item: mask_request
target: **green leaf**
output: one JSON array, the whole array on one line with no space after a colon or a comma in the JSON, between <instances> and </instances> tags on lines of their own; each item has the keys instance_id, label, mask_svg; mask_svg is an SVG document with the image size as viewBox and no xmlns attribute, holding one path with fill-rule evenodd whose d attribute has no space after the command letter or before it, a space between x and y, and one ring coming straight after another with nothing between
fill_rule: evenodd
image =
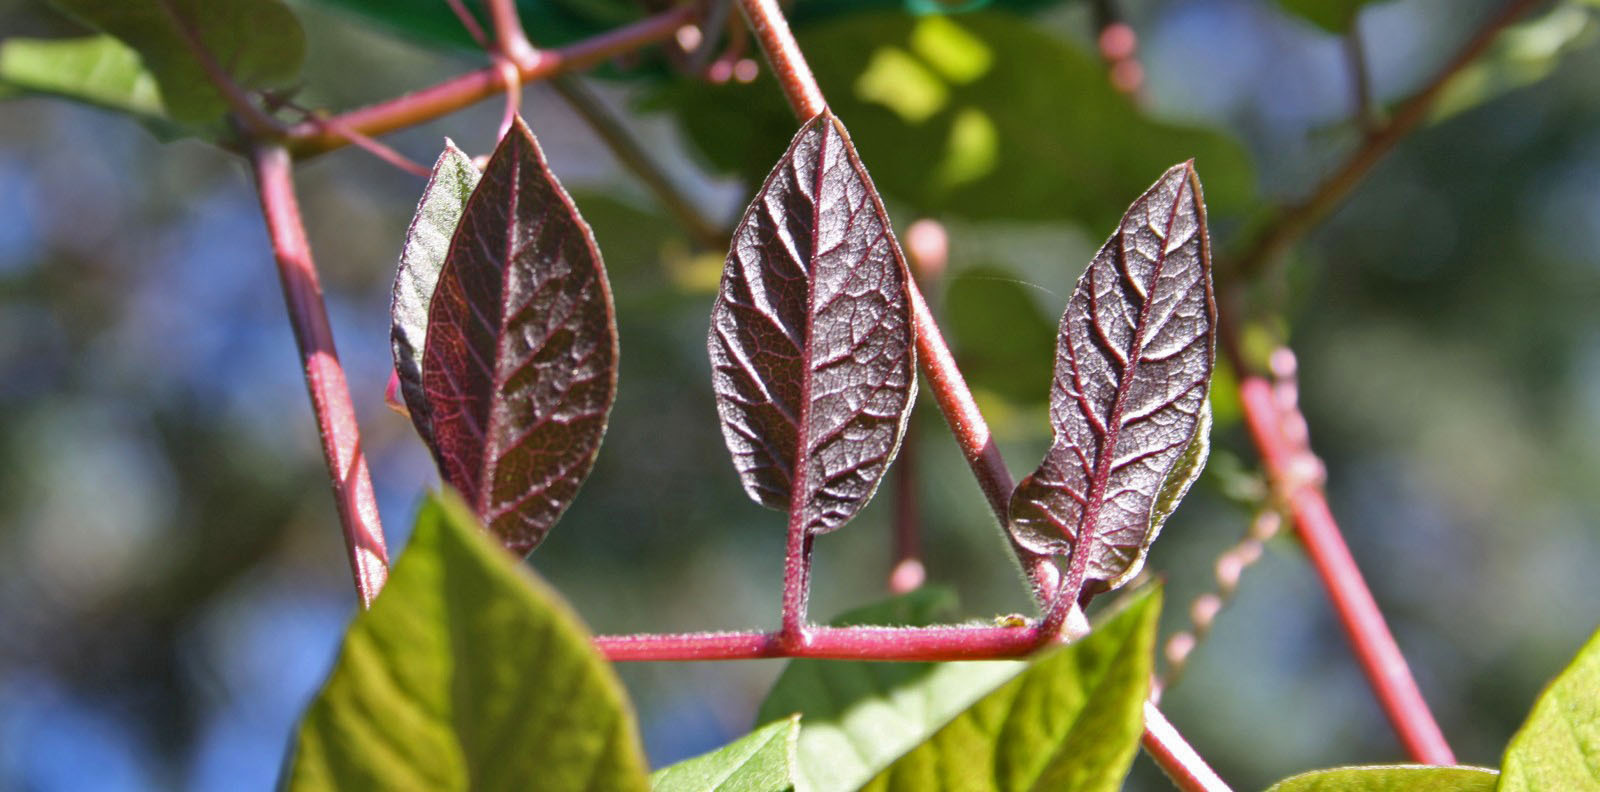
<instances>
[{"instance_id":1,"label":"green leaf","mask_svg":"<svg viewBox=\"0 0 1600 792\"><path fill-rule=\"evenodd\" d=\"M1598 4L1591 0L1571 0L1554 5L1546 13L1511 26L1501 32L1487 52L1462 69L1444 86L1430 113L1430 122L1439 122L1519 88L1534 84L1549 76L1566 56L1581 49L1594 40L1600 25L1595 18Z\"/></svg>"},{"instance_id":2,"label":"green leaf","mask_svg":"<svg viewBox=\"0 0 1600 792\"><path fill-rule=\"evenodd\" d=\"M645 790L648 782L633 716L619 681L561 598L485 536L457 496L430 497L421 510L412 539L371 609L354 619L333 672L301 723L287 786L294 790L396 789L461 790Z\"/></svg>"},{"instance_id":3,"label":"green leaf","mask_svg":"<svg viewBox=\"0 0 1600 792\"><path fill-rule=\"evenodd\" d=\"M788 664L759 710L758 723L796 713L802 714L797 750L797 788L814 792L855 790L985 694L1017 674L1026 664L1021 662L883 663L796 659ZM953 613L955 597L948 589L927 587L841 616L833 624L925 626Z\"/></svg>"},{"instance_id":4,"label":"green leaf","mask_svg":"<svg viewBox=\"0 0 1600 792\"><path fill-rule=\"evenodd\" d=\"M1600 631L1579 652L1574 660L1542 693L1529 716L1508 745L1502 764L1500 792L1542 792L1547 789L1567 792L1594 792L1600 789Z\"/></svg>"},{"instance_id":5,"label":"green leaf","mask_svg":"<svg viewBox=\"0 0 1600 792\"><path fill-rule=\"evenodd\" d=\"M1081 640L1050 651L1030 664L1027 670L987 695L863 787L877 791L986 790L1049 790L1053 792L1115 792L1127 774L1143 729L1143 708L1149 687L1160 604L1159 589L1152 589Z\"/></svg>"},{"instance_id":6,"label":"green leaf","mask_svg":"<svg viewBox=\"0 0 1600 792\"><path fill-rule=\"evenodd\" d=\"M1279 0L1279 4L1285 11L1303 18L1331 33L1341 34L1348 30L1359 14L1362 8L1375 0Z\"/></svg>"},{"instance_id":7,"label":"green leaf","mask_svg":"<svg viewBox=\"0 0 1600 792\"><path fill-rule=\"evenodd\" d=\"M180 23L194 33L234 82L246 90L289 86L297 79L305 52L304 32L294 14L279 0L51 0L52 4L86 24L119 39L139 53L145 67L159 84L162 103L172 118L183 123L201 124L219 119L228 108L196 58Z\"/></svg>"},{"instance_id":8,"label":"green leaf","mask_svg":"<svg viewBox=\"0 0 1600 792\"><path fill-rule=\"evenodd\" d=\"M1109 85L1103 64L1021 16L990 11L958 16L912 16L894 13L856 14L795 30L834 112L843 119L879 190L917 214L1034 221L1068 219L1096 228L1113 227L1121 214L1107 196L1139 195L1148 185L1149 175L1192 157L1206 174L1207 201L1214 214L1244 209L1254 194L1254 178L1242 147L1221 133L1151 120ZM713 86L683 80L662 86L651 104L672 111L710 165L758 183L794 132L795 123L770 75L765 74L752 84Z\"/></svg>"},{"instance_id":9,"label":"green leaf","mask_svg":"<svg viewBox=\"0 0 1600 792\"><path fill-rule=\"evenodd\" d=\"M1210 437L1213 424L1213 414L1209 398L1202 403L1194 434L1182 454L1175 463L1157 494L1153 505L1149 528L1143 539L1141 554L1146 553L1163 526L1205 468L1210 452Z\"/></svg>"},{"instance_id":10,"label":"green leaf","mask_svg":"<svg viewBox=\"0 0 1600 792\"><path fill-rule=\"evenodd\" d=\"M794 788L793 767L796 741L799 731L799 719L797 715L767 725L716 751L672 765L651 774L652 792L785 792Z\"/></svg>"},{"instance_id":11,"label":"green leaf","mask_svg":"<svg viewBox=\"0 0 1600 792\"><path fill-rule=\"evenodd\" d=\"M0 84L26 92L60 96L150 119L162 119L165 113L155 80L143 67L138 54L114 37L100 35L69 39L41 39L11 38L0 42Z\"/></svg>"},{"instance_id":12,"label":"green leaf","mask_svg":"<svg viewBox=\"0 0 1600 792\"><path fill-rule=\"evenodd\" d=\"M1493 792L1498 776L1495 770L1475 767L1444 767L1413 765L1357 766L1313 771L1288 778L1272 786L1267 792Z\"/></svg>"}]
</instances>

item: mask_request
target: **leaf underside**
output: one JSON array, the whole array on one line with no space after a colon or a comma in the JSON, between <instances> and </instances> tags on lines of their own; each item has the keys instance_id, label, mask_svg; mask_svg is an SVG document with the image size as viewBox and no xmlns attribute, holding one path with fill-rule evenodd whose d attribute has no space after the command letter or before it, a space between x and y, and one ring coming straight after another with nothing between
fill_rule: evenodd
<instances>
[{"instance_id":1,"label":"leaf underside","mask_svg":"<svg viewBox=\"0 0 1600 792\"><path fill-rule=\"evenodd\" d=\"M463 211L429 307L422 364L422 388L427 405L423 435L429 437L444 480L460 491L490 530L511 550L525 554L538 544L570 503L593 465L616 391L617 337L609 286L592 232L550 170L531 132L519 118L495 151Z\"/></svg>"},{"instance_id":2,"label":"leaf underside","mask_svg":"<svg viewBox=\"0 0 1600 792\"><path fill-rule=\"evenodd\" d=\"M1191 163L1173 167L1130 207L1121 224L1081 276L1060 323L1050 414L1056 439L1039 468L1020 483L1011 500L1011 531L1019 542L1036 552L1054 555L1084 554L1071 562L1084 568L1083 577L1114 589L1135 575L1162 522L1204 464L1204 413L1214 361L1215 313L1203 200Z\"/></svg>"},{"instance_id":3,"label":"leaf underside","mask_svg":"<svg viewBox=\"0 0 1600 792\"><path fill-rule=\"evenodd\" d=\"M188 34L198 39L234 83L247 90L286 87L296 80L305 55L305 33L291 10L280 0L51 0L52 4L94 28L116 37L138 52L159 86L162 104L176 121L197 124L218 121L228 111L226 102L193 53Z\"/></svg>"},{"instance_id":4,"label":"leaf underside","mask_svg":"<svg viewBox=\"0 0 1600 792\"><path fill-rule=\"evenodd\" d=\"M431 497L420 511L413 536L380 597L350 625L334 670L301 721L285 786L291 790L646 790L646 764L624 688L562 597L480 533L475 519L453 495Z\"/></svg>"},{"instance_id":5,"label":"leaf underside","mask_svg":"<svg viewBox=\"0 0 1600 792\"><path fill-rule=\"evenodd\" d=\"M406 236L391 297L391 344L395 367L404 401L415 426L431 450L434 446L428 402L423 389L422 366L430 304L466 203L481 177L469 156L447 139L445 148L436 162Z\"/></svg>"},{"instance_id":6,"label":"leaf underside","mask_svg":"<svg viewBox=\"0 0 1600 792\"><path fill-rule=\"evenodd\" d=\"M813 534L831 531L845 523L874 493L899 445L915 390L915 357L906 265L885 211L841 123L827 110L802 127L736 227L713 312L708 342L721 427L746 492L759 503L791 513L791 521Z\"/></svg>"}]
</instances>

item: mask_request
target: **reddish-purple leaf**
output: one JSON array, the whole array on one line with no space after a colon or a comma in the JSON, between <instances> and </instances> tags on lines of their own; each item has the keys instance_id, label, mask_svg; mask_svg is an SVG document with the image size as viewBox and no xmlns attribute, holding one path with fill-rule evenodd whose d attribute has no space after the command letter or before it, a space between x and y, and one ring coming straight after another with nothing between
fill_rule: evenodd
<instances>
[{"instance_id":1,"label":"reddish-purple leaf","mask_svg":"<svg viewBox=\"0 0 1600 792\"><path fill-rule=\"evenodd\" d=\"M1204 204L1191 162L1170 169L1129 208L1118 228L1081 276L1060 323L1051 409L1055 440L1039 469L1020 483L1011 500L1011 531L1018 541L1035 552L1071 556L1068 579L1102 582L1112 589L1134 576L1162 523L1203 466L1209 425L1205 408L1213 366L1215 312Z\"/></svg>"},{"instance_id":2,"label":"reddish-purple leaf","mask_svg":"<svg viewBox=\"0 0 1600 792\"><path fill-rule=\"evenodd\" d=\"M572 500L595 460L616 388L617 339L609 286L592 233L550 170L531 132L519 119L496 149L464 209L431 300L421 369L434 450L445 481L460 490L487 526L509 549L526 553L539 543Z\"/></svg>"},{"instance_id":3,"label":"reddish-purple leaf","mask_svg":"<svg viewBox=\"0 0 1600 792\"><path fill-rule=\"evenodd\" d=\"M906 264L880 200L841 123L826 110L803 126L737 226L713 312L708 344L722 429L745 489L758 503L789 512L791 529L820 534L840 527L872 496L900 443L915 389L915 356Z\"/></svg>"}]
</instances>

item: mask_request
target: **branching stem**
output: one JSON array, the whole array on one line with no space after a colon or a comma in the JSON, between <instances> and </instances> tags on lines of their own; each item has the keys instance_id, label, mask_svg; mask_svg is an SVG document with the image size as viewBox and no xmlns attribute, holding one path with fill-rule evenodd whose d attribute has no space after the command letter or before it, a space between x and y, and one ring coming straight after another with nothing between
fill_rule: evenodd
<instances>
[{"instance_id":1,"label":"branching stem","mask_svg":"<svg viewBox=\"0 0 1600 792\"><path fill-rule=\"evenodd\" d=\"M262 143L252 150L252 162L262 209L271 239L290 320L294 331L319 432L356 589L363 606L369 606L382 587L388 574L388 558L376 501L344 372L339 361L323 296L295 197L290 156L282 146Z\"/></svg>"}]
</instances>

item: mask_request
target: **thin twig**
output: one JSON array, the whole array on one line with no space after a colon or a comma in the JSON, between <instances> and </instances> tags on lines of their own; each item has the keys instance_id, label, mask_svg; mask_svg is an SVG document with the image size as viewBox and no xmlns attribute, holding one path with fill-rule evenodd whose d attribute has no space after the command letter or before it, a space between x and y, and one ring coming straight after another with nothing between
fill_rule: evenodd
<instances>
[{"instance_id":1,"label":"thin twig","mask_svg":"<svg viewBox=\"0 0 1600 792\"><path fill-rule=\"evenodd\" d=\"M580 79L571 75L560 75L550 79L549 84L600 137L621 164L635 174L700 245L712 250L725 251L729 244L729 232L706 218L659 164L628 129Z\"/></svg>"},{"instance_id":2,"label":"thin twig","mask_svg":"<svg viewBox=\"0 0 1600 792\"><path fill-rule=\"evenodd\" d=\"M377 135L418 124L466 107L505 90L506 84L497 67L490 65L405 96L334 116L343 126L365 135ZM694 18L699 9L692 4L679 6L637 22L564 47L540 51L533 63L519 69L519 77L525 83L546 79L556 74L584 69L606 59L670 37L678 27ZM297 156L307 156L339 148L349 142L342 136L331 132L319 125L307 122L293 125L287 132L286 141Z\"/></svg>"},{"instance_id":3,"label":"thin twig","mask_svg":"<svg viewBox=\"0 0 1600 792\"><path fill-rule=\"evenodd\" d=\"M334 133L343 136L352 144L366 151L381 160L401 170L425 179L431 175L430 169L412 160L390 146L345 126L336 118L319 116L314 110L300 109L310 122L319 124Z\"/></svg>"},{"instance_id":4,"label":"thin twig","mask_svg":"<svg viewBox=\"0 0 1600 792\"><path fill-rule=\"evenodd\" d=\"M809 627L805 643L795 643L782 632L733 632L596 636L593 643L612 662L706 661L804 657L899 662L925 662L1016 658L1025 656L1049 642L1053 635L1035 626L952 626L924 627Z\"/></svg>"},{"instance_id":5,"label":"thin twig","mask_svg":"<svg viewBox=\"0 0 1600 792\"><path fill-rule=\"evenodd\" d=\"M1365 40L1360 28L1360 15L1357 14L1342 38L1343 49L1351 81L1353 109L1352 115L1363 134L1371 135L1378 128L1378 120L1374 113L1369 64L1365 49Z\"/></svg>"},{"instance_id":6,"label":"thin twig","mask_svg":"<svg viewBox=\"0 0 1600 792\"><path fill-rule=\"evenodd\" d=\"M298 346L314 414L316 419L356 589L363 607L369 606L382 588L388 573L388 558L375 497L344 372L338 358L324 300L295 197L290 155L278 144L258 144L251 153L261 206L272 242L288 312Z\"/></svg>"},{"instance_id":7,"label":"thin twig","mask_svg":"<svg viewBox=\"0 0 1600 792\"><path fill-rule=\"evenodd\" d=\"M515 0L487 0L487 4L497 52L511 60L519 69L532 67L536 63L539 54L529 41L522 25Z\"/></svg>"},{"instance_id":8,"label":"thin twig","mask_svg":"<svg viewBox=\"0 0 1600 792\"><path fill-rule=\"evenodd\" d=\"M1423 122L1446 86L1460 71L1483 53L1503 30L1517 19L1540 4L1540 0L1510 0L1484 22L1462 47L1422 89L1396 107L1388 121L1369 134L1359 148L1303 201L1279 210L1227 271L1221 273L1231 282L1245 281L1258 275L1284 251L1339 206L1380 160L1402 139Z\"/></svg>"},{"instance_id":9,"label":"thin twig","mask_svg":"<svg viewBox=\"0 0 1600 792\"><path fill-rule=\"evenodd\" d=\"M1455 765L1454 756L1426 703L1328 507L1321 485L1322 465L1310 451L1304 419L1294 399L1292 383L1283 383L1292 376L1292 354L1282 349L1275 357L1281 383L1275 384L1258 375L1246 376L1240 383L1241 406L1252 437L1278 498L1285 504L1373 690L1409 755L1419 762L1435 765Z\"/></svg>"},{"instance_id":10,"label":"thin twig","mask_svg":"<svg viewBox=\"0 0 1600 792\"><path fill-rule=\"evenodd\" d=\"M445 0L470 36L479 47L487 49L489 43L485 30L473 14L465 6L462 0Z\"/></svg>"}]
</instances>

